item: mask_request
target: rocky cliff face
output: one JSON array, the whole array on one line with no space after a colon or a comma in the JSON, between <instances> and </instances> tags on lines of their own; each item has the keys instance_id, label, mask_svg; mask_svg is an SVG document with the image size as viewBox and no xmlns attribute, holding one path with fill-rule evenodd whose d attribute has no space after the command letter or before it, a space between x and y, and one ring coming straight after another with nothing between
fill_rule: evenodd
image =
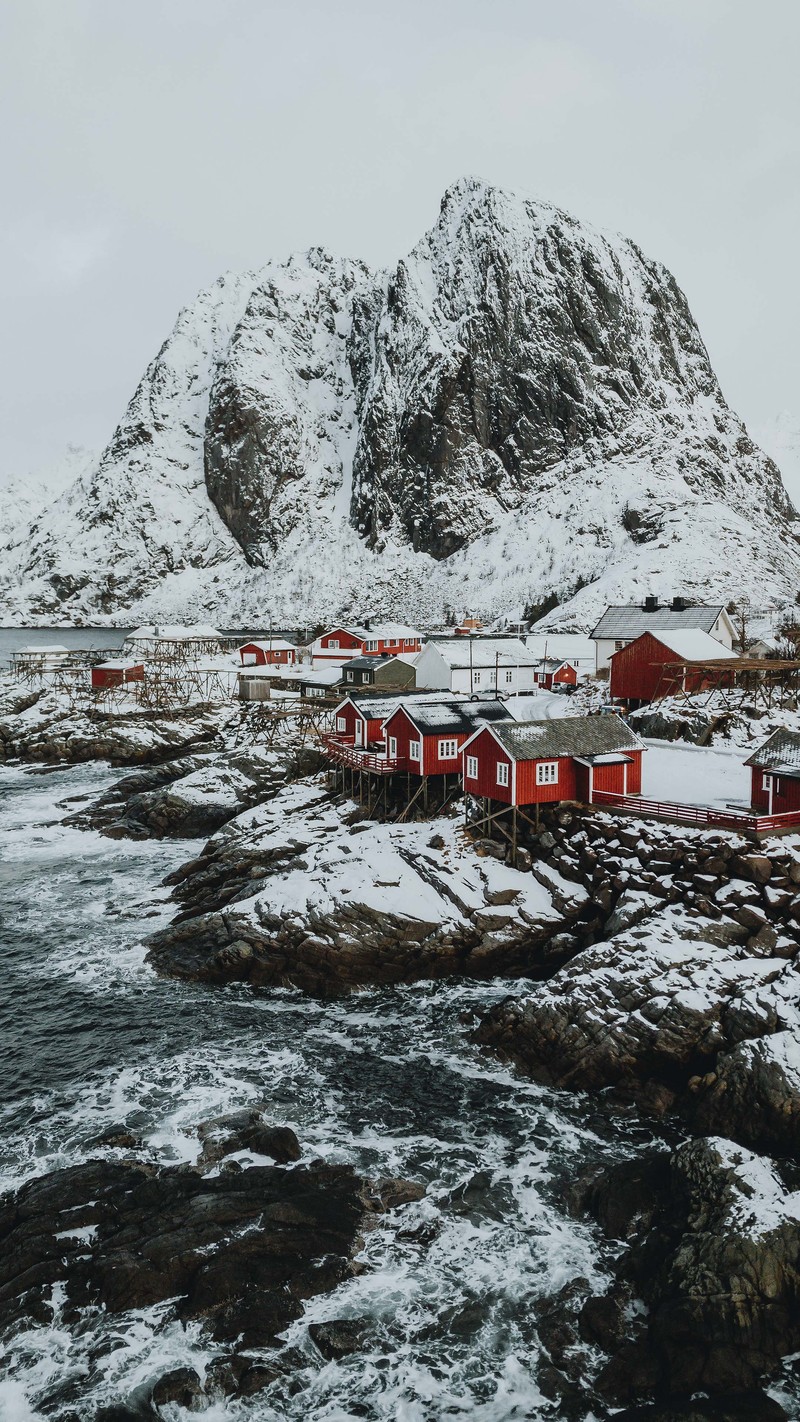
<instances>
[{"instance_id":1,"label":"rocky cliff face","mask_svg":"<svg viewBox=\"0 0 800 1422\"><path fill-rule=\"evenodd\" d=\"M272 616L290 622L369 611L438 620L448 605L495 615L556 596L564 625L586 625L608 601L652 591L722 596L749 590L756 604L784 599L800 585L800 551L791 507L775 465L756 447L724 401L685 299L669 273L623 238L602 235L544 203L523 201L471 179L447 191L435 226L388 276L319 251L220 281L186 310L148 370L98 467L36 521L0 560L0 585L13 616L210 616L231 622Z\"/></svg>"}]
</instances>

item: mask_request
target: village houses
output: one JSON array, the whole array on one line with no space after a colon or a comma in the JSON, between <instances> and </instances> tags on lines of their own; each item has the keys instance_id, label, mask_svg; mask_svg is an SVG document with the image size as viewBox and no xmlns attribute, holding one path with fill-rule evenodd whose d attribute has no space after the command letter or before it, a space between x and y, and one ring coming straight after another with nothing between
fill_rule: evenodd
<instances>
[{"instance_id":1,"label":"village houses","mask_svg":"<svg viewBox=\"0 0 800 1422\"><path fill-rule=\"evenodd\" d=\"M723 605L695 605L676 595L670 603L660 603L657 596L647 596L640 605L609 606L590 634L596 649L596 673L608 668L612 654L651 629L656 628L663 632L696 629L706 633L729 650L733 647L735 631L729 615Z\"/></svg>"}]
</instances>

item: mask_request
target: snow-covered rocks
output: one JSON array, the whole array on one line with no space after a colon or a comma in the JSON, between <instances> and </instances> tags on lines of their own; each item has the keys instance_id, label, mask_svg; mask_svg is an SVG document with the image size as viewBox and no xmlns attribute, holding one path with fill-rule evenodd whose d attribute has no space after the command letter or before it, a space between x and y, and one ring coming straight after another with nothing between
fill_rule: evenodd
<instances>
[{"instance_id":1,"label":"snow-covered rocks","mask_svg":"<svg viewBox=\"0 0 800 1422\"><path fill-rule=\"evenodd\" d=\"M252 272L224 277L185 310L147 370L100 462L1 552L0 587L8 612L23 621L51 618L221 618L230 626L261 620L266 605L277 620L292 624L370 612L439 623L447 607L468 606L486 618L560 600L548 623L587 629L607 603L679 588L703 601L750 592L759 605L788 600L800 580L800 556L793 515L776 467L757 448L723 399L685 299L669 273L623 237L600 233L545 203L522 200L471 178L448 189L436 224L390 274L316 250Z\"/></svg>"},{"instance_id":2,"label":"snow-covered rocks","mask_svg":"<svg viewBox=\"0 0 800 1422\"><path fill-rule=\"evenodd\" d=\"M555 905L552 892L531 875L521 875L489 856L479 857L454 818L437 820L434 844L431 824L387 825L357 818L351 805L333 802L320 781L309 780L285 787L272 801L235 818L209 843L201 857L171 877L186 908L173 925L155 938L150 957L160 972L212 981L246 980L254 984L291 984L322 995L370 983L404 982L462 972L484 977L499 972L519 973L535 965L538 950L580 914L586 894L570 884L571 903L567 911Z\"/></svg>"},{"instance_id":3,"label":"snow-covered rocks","mask_svg":"<svg viewBox=\"0 0 800 1422\"><path fill-rule=\"evenodd\" d=\"M182 715L160 716L141 711L111 715L99 714L90 706L72 706L64 694L44 689L27 692L21 689L6 687L0 701L0 758L59 763L108 759L114 765L138 765L151 764L209 742L217 735L231 717L235 707L196 706Z\"/></svg>"}]
</instances>

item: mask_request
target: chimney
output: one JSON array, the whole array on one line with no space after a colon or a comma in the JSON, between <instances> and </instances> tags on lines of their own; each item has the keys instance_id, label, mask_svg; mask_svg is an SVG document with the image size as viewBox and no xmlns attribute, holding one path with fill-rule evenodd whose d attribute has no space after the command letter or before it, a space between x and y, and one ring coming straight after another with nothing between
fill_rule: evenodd
<instances>
[{"instance_id":1,"label":"chimney","mask_svg":"<svg viewBox=\"0 0 800 1422\"><path fill-rule=\"evenodd\" d=\"M363 622L364 629L367 631L371 631L371 618L365 618Z\"/></svg>"},{"instance_id":2,"label":"chimney","mask_svg":"<svg viewBox=\"0 0 800 1422\"><path fill-rule=\"evenodd\" d=\"M657 612L659 605L659 601L657 597L652 595L645 596L643 607L644 612Z\"/></svg>"},{"instance_id":3,"label":"chimney","mask_svg":"<svg viewBox=\"0 0 800 1422\"><path fill-rule=\"evenodd\" d=\"M686 600L681 596L674 596L671 605L671 610L675 612L681 612L687 609L687 605Z\"/></svg>"}]
</instances>

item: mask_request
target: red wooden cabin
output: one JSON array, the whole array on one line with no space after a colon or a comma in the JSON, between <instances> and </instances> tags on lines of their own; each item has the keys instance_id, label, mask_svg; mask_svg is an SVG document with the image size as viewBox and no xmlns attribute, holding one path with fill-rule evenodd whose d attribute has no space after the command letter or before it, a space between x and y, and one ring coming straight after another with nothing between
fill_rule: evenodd
<instances>
[{"instance_id":1,"label":"red wooden cabin","mask_svg":"<svg viewBox=\"0 0 800 1422\"><path fill-rule=\"evenodd\" d=\"M387 624L370 627L339 627L324 633L311 644L312 661L315 665L320 664L342 663L358 656L396 656L400 654L415 654L421 650L423 644L421 634L413 628L400 624Z\"/></svg>"},{"instance_id":2,"label":"red wooden cabin","mask_svg":"<svg viewBox=\"0 0 800 1422\"><path fill-rule=\"evenodd\" d=\"M747 760L752 776L752 807L758 813L771 816L800 810L800 734L786 730L778 730Z\"/></svg>"},{"instance_id":3,"label":"red wooden cabin","mask_svg":"<svg viewBox=\"0 0 800 1422\"><path fill-rule=\"evenodd\" d=\"M297 648L283 638L274 638L267 641L254 641L246 643L238 648L242 666L273 665L294 665L297 660Z\"/></svg>"},{"instance_id":4,"label":"red wooden cabin","mask_svg":"<svg viewBox=\"0 0 800 1422\"><path fill-rule=\"evenodd\" d=\"M428 698L404 702L388 717L383 726L389 759L397 762L398 770L420 776L460 773L461 768L460 753L462 746L481 724L511 721L511 714L504 704L496 700L465 700Z\"/></svg>"},{"instance_id":5,"label":"red wooden cabin","mask_svg":"<svg viewBox=\"0 0 800 1422\"><path fill-rule=\"evenodd\" d=\"M370 696L364 697L349 696L337 706L334 733L336 739L358 748L382 743L384 739L382 727L385 720L397 706L397 697Z\"/></svg>"},{"instance_id":6,"label":"red wooden cabin","mask_svg":"<svg viewBox=\"0 0 800 1422\"><path fill-rule=\"evenodd\" d=\"M539 664L535 673L536 686L549 691L555 687L577 686L578 680L578 673L576 667L571 663L567 661L560 662L556 659L545 659Z\"/></svg>"},{"instance_id":7,"label":"red wooden cabin","mask_svg":"<svg viewBox=\"0 0 800 1422\"><path fill-rule=\"evenodd\" d=\"M91 686L95 689L105 689L130 683L144 681L144 664L122 660L110 660L96 665L91 670Z\"/></svg>"},{"instance_id":8,"label":"red wooden cabin","mask_svg":"<svg viewBox=\"0 0 800 1422\"><path fill-rule=\"evenodd\" d=\"M657 694L664 696L677 692L699 692L717 683L717 675L709 670L709 663L738 660L737 655L700 629L687 628L670 631L655 630L645 632L610 656L610 696L634 708L651 702Z\"/></svg>"},{"instance_id":9,"label":"red wooden cabin","mask_svg":"<svg viewBox=\"0 0 800 1422\"><path fill-rule=\"evenodd\" d=\"M552 721L512 722L480 728L464 745L462 753L464 793L519 806L573 800L591 804L597 790L621 794L640 794L642 743L618 716L569 717Z\"/></svg>"}]
</instances>

